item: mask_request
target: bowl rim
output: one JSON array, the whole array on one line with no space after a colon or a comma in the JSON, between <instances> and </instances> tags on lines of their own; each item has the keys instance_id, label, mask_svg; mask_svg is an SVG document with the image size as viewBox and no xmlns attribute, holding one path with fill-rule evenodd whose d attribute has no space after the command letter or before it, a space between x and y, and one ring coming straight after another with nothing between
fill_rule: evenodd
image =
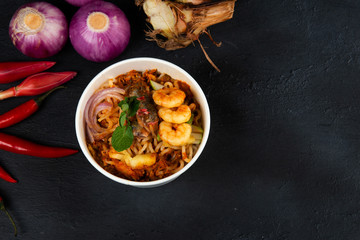
<instances>
[{"instance_id":1,"label":"bowl rim","mask_svg":"<svg viewBox=\"0 0 360 240\"><path fill-rule=\"evenodd\" d=\"M116 182L136 187L156 187L171 182L188 170L198 159L204 149L210 133L210 109L205 95L202 89L194 78L183 69L180 67L168 61L157 58L147 57L137 57L133 58L122 60L110 65L101 71L92 78L83 91L77 105L75 117L75 126L76 136L82 152L94 168L107 177ZM203 99L205 105L200 107L202 112L206 116L203 116L203 120L207 119L204 123L203 129L204 127L203 137L199 147L195 154L189 163L186 164L182 169L175 173L164 178L152 181L144 182L133 181L113 175L101 167L91 155L86 145L86 138L85 141L81 138L81 132L85 130L80 129L80 125L84 126L84 122L82 110L85 106L88 99L85 99L85 95L90 91L92 86L99 81L104 74L112 69L125 64L134 63L132 62L146 61L159 63L175 69L177 71L186 76L187 80L183 80L191 83L191 85L195 86L198 97ZM123 74L121 72L117 75Z\"/></svg>"}]
</instances>

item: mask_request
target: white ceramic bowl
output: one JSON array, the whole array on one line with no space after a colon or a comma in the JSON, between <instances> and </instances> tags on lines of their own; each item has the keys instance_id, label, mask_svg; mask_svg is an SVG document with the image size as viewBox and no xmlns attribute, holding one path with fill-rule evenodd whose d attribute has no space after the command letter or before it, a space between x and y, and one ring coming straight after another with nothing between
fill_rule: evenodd
<instances>
[{"instance_id":1,"label":"white ceramic bowl","mask_svg":"<svg viewBox=\"0 0 360 240\"><path fill-rule=\"evenodd\" d=\"M210 113L208 104L205 96L202 90L196 81L185 71L179 67L169 62L163 60L152 58L133 58L116 63L106 68L94 77L85 89L79 101L76 112L75 121L76 134L81 150L90 163L101 173L107 177L117 182L128 185L146 188L160 186L170 182L178 177L190 168L196 161L199 157L205 146L209 135L210 127ZM182 169L176 173L165 178L158 180L146 182L137 182L118 177L104 170L92 157L87 147L86 142L84 115L84 111L87 101L96 90L106 81L110 78L114 78L119 75L126 73L132 70L144 71L148 69L156 69L162 73L166 73L172 77L186 82L190 87L197 101L200 105L202 113L204 131L203 138L198 150L191 161Z\"/></svg>"}]
</instances>

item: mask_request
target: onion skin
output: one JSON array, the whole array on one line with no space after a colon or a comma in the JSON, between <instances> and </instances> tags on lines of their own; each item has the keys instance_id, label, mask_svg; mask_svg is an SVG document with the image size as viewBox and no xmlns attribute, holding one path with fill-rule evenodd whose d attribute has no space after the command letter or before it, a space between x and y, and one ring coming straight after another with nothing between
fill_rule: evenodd
<instances>
[{"instance_id":1,"label":"onion skin","mask_svg":"<svg viewBox=\"0 0 360 240\"><path fill-rule=\"evenodd\" d=\"M52 4L45 2L32 2L34 3L23 4L14 14L9 25L9 34L12 41L16 48L24 54L33 58L44 58L52 56L58 53L64 46L68 37L68 26L66 18L62 11ZM30 11L38 13L43 16L43 20L40 22L44 25L35 30L32 30L26 26L24 18Z\"/></svg>"},{"instance_id":2,"label":"onion skin","mask_svg":"<svg viewBox=\"0 0 360 240\"><path fill-rule=\"evenodd\" d=\"M70 22L69 33L70 40L74 48L81 56L90 61L97 62L104 62L109 61L120 55L124 51L130 40L130 25L128 20L122 10L112 3L103 1L96 1L82 6L75 14ZM90 28L88 24L88 15L98 12L108 19L108 25L103 29L96 31Z\"/></svg>"},{"instance_id":3,"label":"onion skin","mask_svg":"<svg viewBox=\"0 0 360 240\"><path fill-rule=\"evenodd\" d=\"M98 1L96 0L64 0L67 2L72 5L79 7L91 2Z\"/></svg>"}]
</instances>

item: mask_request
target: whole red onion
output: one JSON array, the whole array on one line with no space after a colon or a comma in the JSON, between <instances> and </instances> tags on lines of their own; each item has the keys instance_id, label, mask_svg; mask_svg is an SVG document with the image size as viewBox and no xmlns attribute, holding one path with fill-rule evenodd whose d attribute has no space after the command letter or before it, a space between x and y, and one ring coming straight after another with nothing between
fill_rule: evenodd
<instances>
[{"instance_id":1,"label":"whole red onion","mask_svg":"<svg viewBox=\"0 0 360 240\"><path fill-rule=\"evenodd\" d=\"M9 34L12 41L16 48L26 55L35 58L44 58L52 56L59 52L64 46L68 37L68 25L65 16L61 10L52 4L45 2L34 2L32 3L24 4L15 12L10 22L9 29Z\"/></svg>"},{"instance_id":2,"label":"whole red onion","mask_svg":"<svg viewBox=\"0 0 360 240\"><path fill-rule=\"evenodd\" d=\"M98 1L96 0L67 0L65 1L75 6L79 7L84 5L90 2Z\"/></svg>"},{"instance_id":3,"label":"whole red onion","mask_svg":"<svg viewBox=\"0 0 360 240\"><path fill-rule=\"evenodd\" d=\"M101 62L112 60L123 52L128 44L130 39L130 25L127 18L121 9L120 9L115 5L109 2L101 1L95 1L87 4L81 7L74 15L70 23L69 34L71 42L75 50L82 56L90 61Z\"/></svg>"}]
</instances>

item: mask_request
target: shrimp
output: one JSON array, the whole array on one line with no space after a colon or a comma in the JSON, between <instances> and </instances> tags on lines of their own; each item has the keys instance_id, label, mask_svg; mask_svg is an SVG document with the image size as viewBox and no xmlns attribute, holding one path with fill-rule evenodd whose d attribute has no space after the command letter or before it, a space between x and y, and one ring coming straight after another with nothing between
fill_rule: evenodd
<instances>
[{"instance_id":1,"label":"shrimp","mask_svg":"<svg viewBox=\"0 0 360 240\"><path fill-rule=\"evenodd\" d=\"M169 122L162 121L159 126L159 134L161 139L171 145L175 146L179 146L186 145L190 137L192 130L191 125L186 123L178 124L169 123Z\"/></svg>"},{"instance_id":2,"label":"shrimp","mask_svg":"<svg viewBox=\"0 0 360 240\"><path fill-rule=\"evenodd\" d=\"M182 90L172 87L174 88L164 88L157 90L153 93L153 99L156 104L161 106L164 107L169 108L178 107L184 102L186 95Z\"/></svg>"},{"instance_id":3,"label":"shrimp","mask_svg":"<svg viewBox=\"0 0 360 240\"><path fill-rule=\"evenodd\" d=\"M167 108L163 108L159 109L158 114L164 121L171 123L176 123L178 124L186 122L191 118L191 111L188 105L181 105L175 110L174 110Z\"/></svg>"}]
</instances>

